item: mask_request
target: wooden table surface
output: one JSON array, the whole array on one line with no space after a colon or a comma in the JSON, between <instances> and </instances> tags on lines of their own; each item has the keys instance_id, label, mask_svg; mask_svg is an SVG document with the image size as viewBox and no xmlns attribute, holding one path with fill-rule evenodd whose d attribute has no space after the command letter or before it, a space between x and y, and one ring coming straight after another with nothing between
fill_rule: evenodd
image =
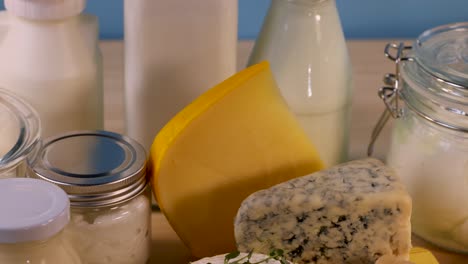
<instances>
[{"instance_id":1,"label":"wooden table surface","mask_svg":"<svg viewBox=\"0 0 468 264\"><path fill-rule=\"evenodd\" d=\"M398 42L398 40L358 40L348 41L348 45L353 67L354 77L354 94L353 98L350 153L350 158L355 159L365 157L371 131L384 107L383 103L377 96L377 89L382 86L383 74L395 71L394 64L383 56L383 48L388 41ZM105 120L106 130L124 133L123 80L123 43L119 41L107 41L100 43L104 58ZM189 263L189 253L161 213L153 213L152 219L153 225L153 238L152 263L179 264ZM428 244L414 236L413 245L426 247L432 251L441 264L468 264L468 255L462 255L451 253ZM380 137L375 147L374 157L383 158L388 147L391 121ZM253 43L247 41L238 43L238 68L241 69L245 65Z\"/></svg>"}]
</instances>

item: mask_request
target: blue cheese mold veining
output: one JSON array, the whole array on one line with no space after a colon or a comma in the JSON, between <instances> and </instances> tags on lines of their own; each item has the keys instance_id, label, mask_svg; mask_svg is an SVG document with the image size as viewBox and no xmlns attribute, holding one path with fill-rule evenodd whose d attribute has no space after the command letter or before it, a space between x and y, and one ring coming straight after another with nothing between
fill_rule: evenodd
<instances>
[{"instance_id":1,"label":"blue cheese mold veining","mask_svg":"<svg viewBox=\"0 0 468 264\"><path fill-rule=\"evenodd\" d=\"M239 250L266 253L273 248L282 248L290 260L299 263L323 263L344 264L373 263L381 257L390 255L403 259L408 259L411 246L411 227L410 223L411 207L411 198L395 173L381 162L375 159L366 159L350 162L319 172L291 180L268 189L251 194L242 204L235 220L235 235Z\"/></svg>"}]
</instances>

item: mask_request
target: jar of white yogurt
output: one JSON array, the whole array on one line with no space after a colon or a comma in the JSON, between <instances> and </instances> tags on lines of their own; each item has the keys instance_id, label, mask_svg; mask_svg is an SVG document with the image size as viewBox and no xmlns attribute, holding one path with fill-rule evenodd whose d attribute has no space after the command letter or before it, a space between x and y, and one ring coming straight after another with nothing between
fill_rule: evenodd
<instances>
[{"instance_id":1,"label":"jar of white yogurt","mask_svg":"<svg viewBox=\"0 0 468 264\"><path fill-rule=\"evenodd\" d=\"M388 87L381 88L380 95L388 108L381 121L381 126L390 115L396 118L392 136L390 151L387 158L388 164L396 170L406 185L413 199L412 225L414 233L430 242L451 250L468 253L468 23L458 23L438 27L424 32L411 47L400 44L389 44L386 49L386 55L397 63L397 72L386 76Z\"/></svg>"},{"instance_id":2,"label":"jar of white yogurt","mask_svg":"<svg viewBox=\"0 0 468 264\"><path fill-rule=\"evenodd\" d=\"M0 174L0 178L24 177L26 173L26 164L27 158L34 154L40 142L40 133L41 129L39 117L36 111L29 104L12 93L0 88Z\"/></svg>"},{"instance_id":3,"label":"jar of white yogurt","mask_svg":"<svg viewBox=\"0 0 468 264\"><path fill-rule=\"evenodd\" d=\"M71 206L71 221L65 232L65 234L79 254L84 264L144 264L149 262L151 238L151 195L146 174L146 155L142 146L132 139L115 133L100 131L81 131L70 133L47 139L38 154L35 160L31 162L31 176L51 182L61 187L69 195Z\"/></svg>"},{"instance_id":4,"label":"jar of white yogurt","mask_svg":"<svg viewBox=\"0 0 468 264\"><path fill-rule=\"evenodd\" d=\"M70 214L69 201L66 193L55 185L39 180L22 178L0 179L0 212L2 212L0 218L0 263L5 264L24 264L28 263L55 264L63 263L70 264L81 264L80 259L64 235L63 230L69 221Z\"/></svg>"}]
</instances>

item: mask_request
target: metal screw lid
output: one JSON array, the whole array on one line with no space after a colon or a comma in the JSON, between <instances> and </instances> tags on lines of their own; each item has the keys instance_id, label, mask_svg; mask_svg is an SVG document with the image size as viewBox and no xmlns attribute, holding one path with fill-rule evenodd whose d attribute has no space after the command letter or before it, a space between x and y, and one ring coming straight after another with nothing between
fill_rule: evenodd
<instances>
[{"instance_id":1,"label":"metal screw lid","mask_svg":"<svg viewBox=\"0 0 468 264\"><path fill-rule=\"evenodd\" d=\"M76 131L47 139L44 143L35 160L31 163L30 170L31 176L51 182L62 188L69 196L72 207L95 207L104 206L125 201L142 192L147 184L146 173L146 156L144 148L134 140L116 133L101 131Z\"/></svg>"}]
</instances>

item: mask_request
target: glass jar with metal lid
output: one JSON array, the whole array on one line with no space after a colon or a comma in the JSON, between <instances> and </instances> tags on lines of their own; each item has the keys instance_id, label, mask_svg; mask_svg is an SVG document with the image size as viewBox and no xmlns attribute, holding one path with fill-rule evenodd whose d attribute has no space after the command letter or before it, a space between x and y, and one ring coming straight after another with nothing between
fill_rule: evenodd
<instances>
[{"instance_id":1,"label":"glass jar with metal lid","mask_svg":"<svg viewBox=\"0 0 468 264\"><path fill-rule=\"evenodd\" d=\"M10 92L0 88L0 174L0 178L24 177L26 173L26 163L27 157L34 154L40 142L40 123L38 114L29 104Z\"/></svg>"},{"instance_id":2,"label":"glass jar with metal lid","mask_svg":"<svg viewBox=\"0 0 468 264\"><path fill-rule=\"evenodd\" d=\"M114 133L102 131L81 131L70 133L47 139L44 143L35 160L31 162L31 176L51 182L61 187L69 195L71 206L71 221L65 232L78 252L84 264L104 263L123 264L141 264L148 263L150 254L151 232L151 195L146 176L146 154L142 146L130 138Z\"/></svg>"},{"instance_id":3,"label":"glass jar with metal lid","mask_svg":"<svg viewBox=\"0 0 468 264\"><path fill-rule=\"evenodd\" d=\"M406 185L413 199L412 225L414 233L435 244L451 250L468 253L468 23L456 23L435 28L424 32L411 47L400 44L388 44L385 55L396 62L396 74L388 74L385 79L388 86L381 89L379 93L387 106L387 110L376 127L369 150L372 151L372 144L391 115L396 118L393 130L390 149L387 158L387 163L396 170Z\"/></svg>"}]
</instances>

